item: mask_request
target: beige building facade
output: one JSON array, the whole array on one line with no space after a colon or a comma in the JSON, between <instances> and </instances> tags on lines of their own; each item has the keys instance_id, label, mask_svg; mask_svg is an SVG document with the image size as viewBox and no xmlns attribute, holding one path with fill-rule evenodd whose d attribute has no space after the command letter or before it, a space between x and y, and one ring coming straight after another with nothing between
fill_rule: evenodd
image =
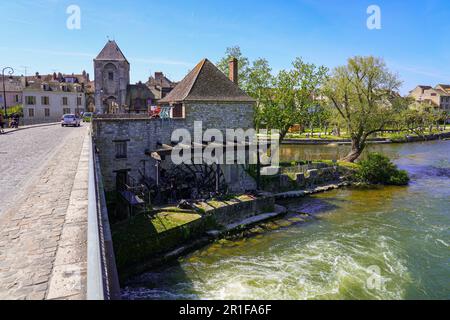
<instances>
[{"instance_id":1,"label":"beige building facade","mask_svg":"<svg viewBox=\"0 0 450 320\"><path fill-rule=\"evenodd\" d=\"M420 85L410 92L410 97L414 98L415 101L420 102L429 103L438 109L445 111L450 112L450 85L439 84L435 87L427 86Z\"/></svg>"},{"instance_id":2,"label":"beige building facade","mask_svg":"<svg viewBox=\"0 0 450 320\"><path fill-rule=\"evenodd\" d=\"M64 114L80 114L85 111L86 99L84 89L81 84L64 83L54 82L49 83L38 81L28 83L23 92L23 104L24 124L28 125L46 123L59 122Z\"/></svg>"}]
</instances>

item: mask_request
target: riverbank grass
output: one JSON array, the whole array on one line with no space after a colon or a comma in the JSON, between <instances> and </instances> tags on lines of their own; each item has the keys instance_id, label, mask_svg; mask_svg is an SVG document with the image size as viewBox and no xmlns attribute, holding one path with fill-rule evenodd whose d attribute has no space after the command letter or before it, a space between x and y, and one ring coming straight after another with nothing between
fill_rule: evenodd
<instances>
[{"instance_id":1,"label":"riverbank grass","mask_svg":"<svg viewBox=\"0 0 450 320\"><path fill-rule=\"evenodd\" d=\"M206 231L220 229L214 213L225 207L231 207L237 204L256 200L256 198L250 195L232 195L218 199L213 199L195 204L192 210L186 210L171 206L163 207L150 212L137 215L126 221L112 225L112 234L117 266L120 273L127 269L140 264L146 261L150 261L154 258L160 259L165 254L176 248L185 244L194 239L202 237Z\"/></svg>"},{"instance_id":2,"label":"riverbank grass","mask_svg":"<svg viewBox=\"0 0 450 320\"><path fill-rule=\"evenodd\" d=\"M214 199L209 200L195 204L195 207L201 212L205 212L232 205L242 202L246 202L255 200L256 198L250 195L243 194L245 195L231 195L227 197L225 197Z\"/></svg>"}]
</instances>

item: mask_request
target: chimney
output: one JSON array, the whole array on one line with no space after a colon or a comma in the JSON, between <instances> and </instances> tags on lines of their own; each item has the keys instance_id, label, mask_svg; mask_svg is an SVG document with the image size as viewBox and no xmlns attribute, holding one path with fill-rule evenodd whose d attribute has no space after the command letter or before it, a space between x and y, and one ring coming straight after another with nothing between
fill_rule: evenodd
<instances>
[{"instance_id":1,"label":"chimney","mask_svg":"<svg viewBox=\"0 0 450 320\"><path fill-rule=\"evenodd\" d=\"M238 60L235 58L231 58L229 62L229 77L232 82L238 85Z\"/></svg>"}]
</instances>

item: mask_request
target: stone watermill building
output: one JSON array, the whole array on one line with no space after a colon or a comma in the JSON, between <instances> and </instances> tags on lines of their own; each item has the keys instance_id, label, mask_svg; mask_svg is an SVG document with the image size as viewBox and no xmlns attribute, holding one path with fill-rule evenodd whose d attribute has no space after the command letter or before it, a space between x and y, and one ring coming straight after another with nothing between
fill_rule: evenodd
<instances>
[{"instance_id":1,"label":"stone watermill building","mask_svg":"<svg viewBox=\"0 0 450 320\"><path fill-rule=\"evenodd\" d=\"M99 115L93 122L93 130L96 147L98 152L106 191L118 191L132 204L139 204L148 193L154 198L159 198L175 200L199 197L206 193L221 190L240 192L256 189L256 182L247 174L244 166L235 164L225 165L186 165L174 166L170 157L172 149L175 144L172 140L172 134L174 130L182 128L194 133L194 123L202 120L203 131L210 129L218 129L225 133L225 129L250 129L254 127L254 100L238 87L237 69L237 60L230 61L230 77L225 76L209 59L204 59L164 98L157 103L161 111L158 117L140 114ZM115 88L120 89L120 83Z\"/></svg>"}]
</instances>

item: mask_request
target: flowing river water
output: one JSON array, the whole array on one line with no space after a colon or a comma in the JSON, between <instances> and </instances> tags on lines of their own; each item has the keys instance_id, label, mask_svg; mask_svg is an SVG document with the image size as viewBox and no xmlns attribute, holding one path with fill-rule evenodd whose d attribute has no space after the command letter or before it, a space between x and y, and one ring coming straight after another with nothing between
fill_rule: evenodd
<instances>
[{"instance_id":1,"label":"flowing river water","mask_svg":"<svg viewBox=\"0 0 450 320\"><path fill-rule=\"evenodd\" d=\"M351 299L450 299L450 141L392 145L372 145L369 150L383 153L395 160L399 167L408 171L412 179L409 187L385 187L366 189L342 189L286 203L292 212L308 212L314 219L301 223L291 223L296 220L290 215L274 223L280 227L254 237L232 241L221 241L197 251L174 264L140 276L122 292L125 299ZM347 147L329 146L284 146L282 152L283 161L295 160L334 159L346 152Z\"/></svg>"}]
</instances>

